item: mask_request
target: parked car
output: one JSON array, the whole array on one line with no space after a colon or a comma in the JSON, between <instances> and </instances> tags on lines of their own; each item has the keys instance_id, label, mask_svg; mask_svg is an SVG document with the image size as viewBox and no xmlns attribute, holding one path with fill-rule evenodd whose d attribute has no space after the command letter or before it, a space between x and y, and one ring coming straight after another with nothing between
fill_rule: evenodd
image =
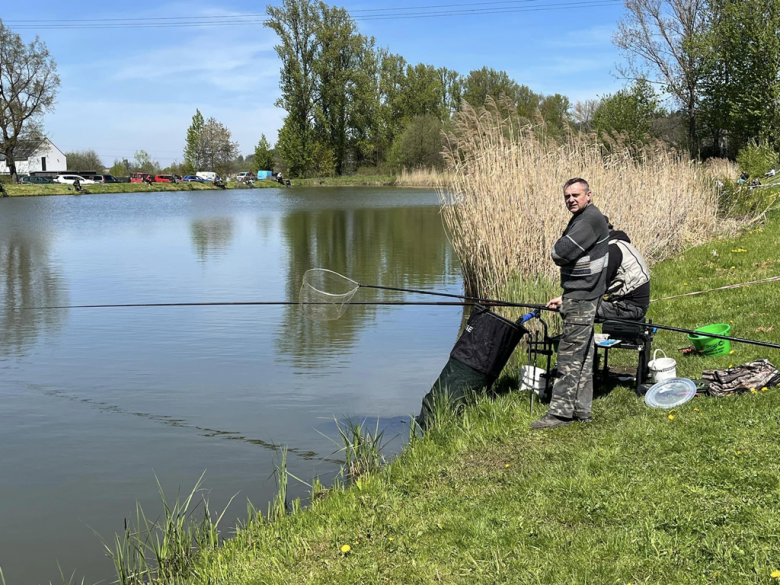
<instances>
[{"instance_id":1,"label":"parked car","mask_svg":"<svg viewBox=\"0 0 780 585\"><path fill-rule=\"evenodd\" d=\"M250 180L254 181L256 178L255 174L252 172L241 172L237 174L236 179L237 182L244 182Z\"/></svg>"},{"instance_id":2,"label":"parked car","mask_svg":"<svg viewBox=\"0 0 780 585\"><path fill-rule=\"evenodd\" d=\"M221 180L219 176L216 172L197 172L196 175L201 178L206 182L214 183Z\"/></svg>"},{"instance_id":3,"label":"parked car","mask_svg":"<svg viewBox=\"0 0 780 585\"><path fill-rule=\"evenodd\" d=\"M150 173L132 172L130 178L130 183L140 183L152 181L155 179Z\"/></svg>"},{"instance_id":4,"label":"parked car","mask_svg":"<svg viewBox=\"0 0 780 585\"><path fill-rule=\"evenodd\" d=\"M96 175L91 179L98 183L118 183L117 179L111 175Z\"/></svg>"},{"instance_id":5,"label":"parked car","mask_svg":"<svg viewBox=\"0 0 780 585\"><path fill-rule=\"evenodd\" d=\"M178 182L176 178L172 175L158 175L154 177L154 182L163 183L176 183Z\"/></svg>"},{"instance_id":6,"label":"parked car","mask_svg":"<svg viewBox=\"0 0 780 585\"><path fill-rule=\"evenodd\" d=\"M85 178L79 175L72 175L68 174L66 175L59 175L55 178L55 182L62 184L68 184L72 185L77 179L81 185L95 184L95 181Z\"/></svg>"},{"instance_id":7,"label":"parked car","mask_svg":"<svg viewBox=\"0 0 780 585\"><path fill-rule=\"evenodd\" d=\"M193 175L187 175L181 180L184 182L198 182L203 183L207 182L203 178Z\"/></svg>"},{"instance_id":8,"label":"parked car","mask_svg":"<svg viewBox=\"0 0 780 585\"><path fill-rule=\"evenodd\" d=\"M50 177L46 176L23 176L19 178L19 184L52 184L56 181Z\"/></svg>"}]
</instances>

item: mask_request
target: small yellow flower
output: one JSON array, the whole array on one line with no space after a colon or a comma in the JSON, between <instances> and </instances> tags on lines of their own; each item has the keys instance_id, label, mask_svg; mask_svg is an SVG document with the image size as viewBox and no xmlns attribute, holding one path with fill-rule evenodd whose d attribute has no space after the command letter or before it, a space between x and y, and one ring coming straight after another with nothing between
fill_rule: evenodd
<instances>
[{"instance_id":1,"label":"small yellow flower","mask_svg":"<svg viewBox=\"0 0 780 585\"><path fill-rule=\"evenodd\" d=\"M769 575L773 578L776 579L780 579L780 570L775 570Z\"/></svg>"},{"instance_id":2,"label":"small yellow flower","mask_svg":"<svg viewBox=\"0 0 780 585\"><path fill-rule=\"evenodd\" d=\"M768 389L767 387L763 387L762 386L761 391L767 391Z\"/></svg>"},{"instance_id":3,"label":"small yellow flower","mask_svg":"<svg viewBox=\"0 0 780 585\"><path fill-rule=\"evenodd\" d=\"M742 453L742 451L737 451L737 453L736 451L737 455L741 455Z\"/></svg>"},{"instance_id":4,"label":"small yellow flower","mask_svg":"<svg viewBox=\"0 0 780 585\"><path fill-rule=\"evenodd\" d=\"M698 408L694 408L695 413L696 412L699 412L699 409Z\"/></svg>"},{"instance_id":5,"label":"small yellow flower","mask_svg":"<svg viewBox=\"0 0 780 585\"><path fill-rule=\"evenodd\" d=\"M509 468L510 466L510 465L508 462L506 465L505 463L505 468Z\"/></svg>"},{"instance_id":6,"label":"small yellow flower","mask_svg":"<svg viewBox=\"0 0 780 585\"><path fill-rule=\"evenodd\" d=\"M733 366L733 364L729 364L728 368L732 368Z\"/></svg>"},{"instance_id":7,"label":"small yellow flower","mask_svg":"<svg viewBox=\"0 0 780 585\"><path fill-rule=\"evenodd\" d=\"M668 414L668 419L670 420L674 420L675 416L674 414L670 414L669 416Z\"/></svg>"},{"instance_id":8,"label":"small yellow flower","mask_svg":"<svg viewBox=\"0 0 780 585\"><path fill-rule=\"evenodd\" d=\"M389 542L390 541L392 541L395 539L392 537L388 537Z\"/></svg>"},{"instance_id":9,"label":"small yellow flower","mask_svg":"<svg viewBox=\"0 0 780 585\"><path fill-rule=\"evenodd\" d=\"M759 391L754 388L751 388L750 391L752 394L757 394L758 392Z\"/></svg>"},{"instance_id":10,"label":"small yellow flower","mask_svg":"<svg viewBox=\"0 0 780 585\"><path fill-rule=\"evenodd\" d=\"M340 550L343 554L347 554L351 551L351 547L349 544L345 544L341 546Z\"/></svg>"},{"instance_id":11,"label":"small yellow flower","mask_svg":"<svg viewBox=\"0 0 780 585\"><path fill-rule=\"evenodd\" d=\"M731 270L735 269L735 266L731 266L730 269L733 269Z\"/></svg>"},{"instance_id":12,"label":"small yellow flower","mask_svg":"<svg viewBox=\"0 0 780 585\"><path fill-rule=\"evenodd\" d=\"M729 353L729 355L731 355L735 354L735 350L731 350Z\"/></svg>"}]
</instances>

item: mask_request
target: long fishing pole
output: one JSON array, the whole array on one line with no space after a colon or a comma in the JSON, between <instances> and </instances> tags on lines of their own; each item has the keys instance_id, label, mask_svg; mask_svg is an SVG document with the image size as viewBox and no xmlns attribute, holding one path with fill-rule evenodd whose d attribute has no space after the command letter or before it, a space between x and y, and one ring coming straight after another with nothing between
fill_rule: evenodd
<instances>
[{"instance_id":1,"label":"long fishing pole","mask_svg":"<svg viewBox=\"0 0 780 585\"><path fill-rule=\"evenodd\" d=\"M420 290L374 285L367 285L358 283L359 288L364 288L402 292L452 298L457 298L482 304L489 304L493 306L528 308L553 312L558 312L557 309L552 309L544 305L540 304L518 303L463 295Z\"/></svg>"},{"instance_id":2,"label":"long fishing pole","mask_svg":"<svg viewBox=\"0 0 780 585\"><path fill-rule=\"evenodd\" d=\"M309 305L334 305L330 302L309 302L301 303L297 301L248 301L244 302L201 302L179 303L146 303L112 304L76 305L33 307L16 307L15 310L54 310L77 309L126 308L180 307L227 306L288 306L304 304ZM365 302L352 302L342 303L347 305L368 306L374 305L381 306L476 306L475 302L432 301L428 302L400 301L369 301ZM480 303L486 306L507 306L500 303Z\"/></svg>"},{"instance_id":3,"label":"long fishing pole","mask_svg":"<svg viewBox=\"0 0 780 585\"><path fill-rule=\"evenodd\" d=\"M692 330L661 325L654 323L645 323L622 319L611 318L602 320L602 322L608 322L625 324L642 327L646 329L658 329L698 336L744 343L776 349L780 349L780 344L776 344L754 340L725 336L711 333Z\"/></svg>"}]
</instances>

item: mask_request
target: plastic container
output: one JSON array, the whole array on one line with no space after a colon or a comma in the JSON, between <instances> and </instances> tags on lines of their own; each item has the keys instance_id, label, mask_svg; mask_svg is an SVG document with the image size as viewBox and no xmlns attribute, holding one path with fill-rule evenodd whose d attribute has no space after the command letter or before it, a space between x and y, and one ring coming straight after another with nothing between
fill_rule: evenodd
<instances>
[{"instance_id":1,"label":"plastic container","mask_svg":"<svg viewBox=\"0 0 780 585\"><path fill-rule=\"evenodd\" d=\"M688 338L693 344L694 348L702 352L705 357L713 357L728 354L731 349L730 341L721 339L689 334ZM694 330L698 332L709 333L725 336L729 335L731 328L729 324L712 324Z\"/></svg>"},{"instance_id":2,"label":"plastic container","mask_svg":"<svg viewBox=\"0 0 780 585\"><path fill-rule=\"evenodd\" d=\"M542 392L545 386L547 371L541 368L525 365L527 366L521 366L519 378L520 379L519 390L522 391L527 391L532 390L538 395Z\"/></svg>"},{"instance_id":3,"label":"plastic container","mask_svg":"<svg viewBox=\"0 0 780 585\"><path fill-rule=\"evenodd\" d=\"M648 406L655 408L670 409L681 405L691 400L696 394L696 385L692 380L685 378L673 378L656 384L650 388L645 396L645 401Z\"/></svg>"},{"instance_id":4,"label":"plastic container","mask_svg":"<svg viewBox=\"0 0 780 585\"><path fill-rule=\"evenodd\" d=\"M657 383L674 378L676 378L676 360L667 357L664 351L660 349L656 349L653 355L653 359L648 363L648 367L652 376L653 381ZM659 351L663 354L663 358L656 358L657 354Z\"/></svg>"}]
</instances>

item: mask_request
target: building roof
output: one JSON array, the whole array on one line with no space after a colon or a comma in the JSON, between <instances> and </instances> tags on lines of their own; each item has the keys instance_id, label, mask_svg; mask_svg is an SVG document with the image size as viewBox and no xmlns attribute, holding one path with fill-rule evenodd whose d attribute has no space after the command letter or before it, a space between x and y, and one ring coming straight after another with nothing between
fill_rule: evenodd
<instances>
[{"instance_id":1,"label":"building roof","mask_svg":"<svg viewBox=\"0 0 780 585\"><path fill-rule=\"evenodd\" d=\"M37 141L27 141L18 143L16 151L15 161L18 162L27 160L36 153L44 142L50 142L47 137ZM0 152L0 162L6 161L6 156Z\"/></svg>"}]
</instances>

